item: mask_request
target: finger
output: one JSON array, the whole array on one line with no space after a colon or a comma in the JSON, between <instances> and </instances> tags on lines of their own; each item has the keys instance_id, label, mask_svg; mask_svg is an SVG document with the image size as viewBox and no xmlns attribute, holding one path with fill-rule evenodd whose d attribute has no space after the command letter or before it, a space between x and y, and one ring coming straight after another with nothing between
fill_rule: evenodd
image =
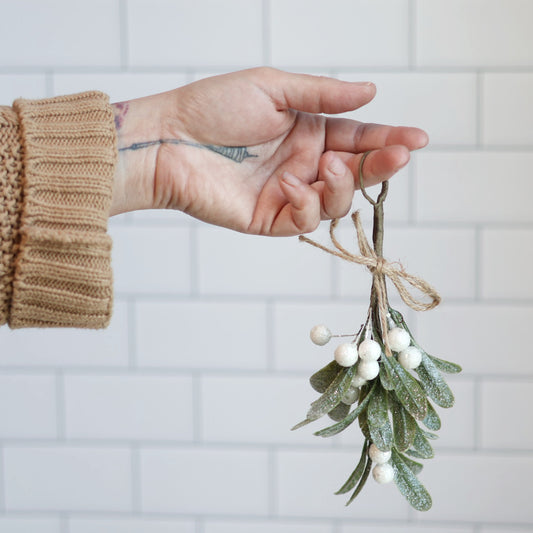
<instances>
[{"instance_id":1,"label":"finger","mask_svg":"<svg viewBox=\"0 0 533 533\"><path fill-rule=\"evenodd\" d=\"M309 232L315 230L320 222L320 201L318 193L308 185L292 174L288 172L284 172L280 180L280 184L288 202L281 210L273 222L271 231L272 235L286 236Z\"/></svg>"},{"instance_id":2,"label":"finger","mask_svg":"<svg viewBox=\"0 0 533 533\"><path fill-rule=\"evenodd\" d=\"M319 165L318 181L311 186L320 193L321 201L321 219L325 220L327 219L340 218L347 214L351 207L355 188L354 181L354 177L351 171L335 153L331 152L326 152L321 158Z\"/></svg>"},{"instance_id":3,"label":"finger","mask_svg":"<svg viewBox=\"0 0 533 533\"><path fill-rule=\"evenodd\" d=\"M392 177L397 172L407 164L410 158L410 151L404 146L397 145L393 146L388 146L371 152L366 159L362 168L364 186L367 187L377 184ZM350 170L354 177L354 184L356 189L360 189L359 172L359 165L363 154L352 154L344 152L335 152L339 157Z\"/></svg>"},{"instance_id":4,"label":"finger","mask_svg":"<svg viewBox=\"0 0 533 533\"><path fill-rule=\"evenodd\" d=\"M310 113L322 113L335 114L357 109L371 101L375 95L376 91L375 85L370 82L349 82L327 77L290 73L274 69L263 69L264 78L262 88L266 93L270 95L279 110L293 109Z\"/></svg>"},{"instance_id":5,"label":"finger","mask_svg":"<svg viewBox=\"0 0 533 533\"><path fill-rule=\"evenodd\" d=\"M342 118L332 117L327 119L325 149L350 152L362 152L392 145L404 145L410 150L420 149L428 144L428 134L419 128L365 123Z\"/></svg>"}]
</instances>

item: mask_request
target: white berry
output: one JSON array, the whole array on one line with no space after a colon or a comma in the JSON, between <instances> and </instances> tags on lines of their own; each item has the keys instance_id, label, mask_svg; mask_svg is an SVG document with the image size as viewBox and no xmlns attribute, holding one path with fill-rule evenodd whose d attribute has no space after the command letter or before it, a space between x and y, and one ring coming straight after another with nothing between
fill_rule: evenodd
<instances>
[{"instance_id":1,"label":"white berry","mask_svg":"<svg viewBox=\"0 0 533 533\"><path fill-rule=\"evenodd\" d=\"M383 464L378 464L373 468L372 473L373 477L377 483L382 484L390 483L394 478L394 471L393 467L388 463Z\"/></svg>"},{"instance_id":2,"label":"white berry","mask_svg":"<svg viewBox=\"0 0 533 533\"><path fill-rule=\"evenodd\" d=\"M383 451L379 450L375 444L371 444L370 448L368 453L370 458L374 463L379 464L383 464L387 463L390 459L392 454L391 451Z\"/></svg>"},{"instance_id":3,"label":"white berry","mask_svg":"<svg viewBox=\"0 0 533 533\"><path fill-rule=\"evenodd\" d=\"M344 343L339 345L336 349L334 353L334 357L337 363L341 366L345 367L349 367L353 366L356 362L358 358L357 349L354 343Z\"/></svg>"},{"instance_id":4,"label":"white berry","mask_svg":"<svg viewBox=\"0 0 533 533\"><path fill-rule=\"evenodd\" d=\"M358 350L359 357L363 360L379 360L381 353L381 348L378 342L371 339L365 339L360 343Z\"/></svg>"},{"instance_id":5,"label":"white berry","mask_svg":"<svg viewBox=\"0 0 533 533\"><path fill-rule=\"evenodd\" d=\"M398 359L402 367L406 369L416 369L420 364L422 359L422 355L419 349L414 346L409 346L404 350L399 353Z\"/></svg>"},{"instance_id":6,"label":"white berry","mask_svg":"<svg viewBox=\"0 0 533 533\"><path fill-rule=\"evenodd\" d=\"M352 382L352 384L351 385L356 388L359 388L363 386L367 381L366 379L357 374L353 377Z\"/></svg>"},{"instance_id":7,"label":"white berry","mask_svg":"<svg viewBox=\"0 0 533 533\"><path fill-rule=\"evenodd\" d=\"M322 346L328 343L332 336L331 332L327 326L320 324L321 325L316 325L311 329L310 333L310 337L313 343L317 345Z\"/></svg>"},{"instance_id":8,"label":"white berry","mask_svg":"<svg viewBox=\"0 0 533 533\"><path fill-rule=\"evenodd\" d=\"M402 328L396 327L391 329L388 333L387 337L389 345L392 351L396 352L400 352L406 349L410 344L410 337L407 331Z\"/></svg>"},{"instance_id":9,"label":"white berry","mask_svg":"<svg viewBox=\"0 0 533 533\"><path fill-rule=\"evenodd\" d=\"M359 389L355 387L351 386L350 386L344 394L341 401L345 404L350 405L354 404L357 400L359 396Z\"/></svg>"},{"instance_id":10,"label":"white berry","mask_svg":"<svg viewBox=\"0 0 533 533\"><path fill-rule=\"evenodd\" d=\"M379 375L379 363L376 361L362 360L359 364L357 370L357 374L362 378L368 381L373 379Z\"/></svg>"}]
</instances>

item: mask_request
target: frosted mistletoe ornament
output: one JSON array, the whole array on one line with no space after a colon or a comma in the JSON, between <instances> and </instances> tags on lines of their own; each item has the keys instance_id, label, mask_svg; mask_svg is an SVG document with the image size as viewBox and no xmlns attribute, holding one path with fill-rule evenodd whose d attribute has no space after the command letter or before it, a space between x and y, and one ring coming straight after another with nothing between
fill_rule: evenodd
<instances>
[{"instance_id":1,"label":"frosted mistletoe ornament","mask_svg":"<svg viewBox=\"0 0 533 533\"><path fill-rule=\"evenodd\" d=\"M461 367L428 354L416 341L409 330L400 312L390 307L387 296L386 277L392 282L403 300L411 308L418 311L430 310L440 304L440 296L427 282L406 272L400 264L387 262L383 257L383 203L388 193L388 182L384 181L379 195L375 201L366 192L363 181L363 167L368 151L360 160L359 177L362 194L373 206L373 248L369 243L364 233L358 211L352 215L361 255L353 255L340 244L335 235L338 219L332 220L330 227L330 237L334 248L328 248L304 236L299 239L346 261L367 266L373 277L368 314L357 332L349 342L342 342L334 349L334 360L310 377L311 386L322 395L312 403L305 419L292 429L297 429L326 415L337 423L315 433L319 437L330 437L343 431L357 420L364 439L360 458L352 473L337 494L352 492L347 505L358 496L371 474L377 484L395 482L399 490L412 506L419 511L428 511L433 503L429 494L417 477L423 467L419 460L433 458L433 450L430 441L438 437L434 432L441 428L441 422L434 405L448 409L454 405L454 397L441 372L454 374L461 371ZM333 338L347 335L333 335L326 325L316 325L311 330L311 341L323 347ZM407 283L429 298L429 304L418 300L407 290Z\"/></svg>"}]
</instances>

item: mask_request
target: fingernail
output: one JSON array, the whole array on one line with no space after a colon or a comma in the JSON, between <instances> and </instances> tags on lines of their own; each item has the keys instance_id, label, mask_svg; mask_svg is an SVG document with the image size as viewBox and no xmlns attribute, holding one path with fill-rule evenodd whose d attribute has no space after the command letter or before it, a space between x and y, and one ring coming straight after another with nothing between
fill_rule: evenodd
<instances>
[{"instance_id":1,"label":"fingernail","mask_svg":"<svg viewBox=\"0 0 533 533\"><path fill-rule=\"evenodd\" d=\"M333 174L336 176L341 176L344 174L345 170L344 164L339 158L335 156L330 162L328 166L328 170Z\"/></svg>"},{"instance_id":2,"label":"fingernail","mask_svg":"<svg viewBox=\"0 0 533 533\"><path fill-rule=\"evenodd\" d=\"M293 187L299 186L300 185L300 181L297 177L292 174L288 172L284 172L282 176L282 180L287 184Z\"/></svg>"},{"instance_id":3,"label":"fingernail","mask_svg":"<svg viewBox=\"0 0 533 533\"><path fill-rule=\"evenodd\" d=\"M367 81L360 81L356 82L351 82L355 85L364 86L373 86L374 84L373 82Z\"/></svg>"}]
</instances>

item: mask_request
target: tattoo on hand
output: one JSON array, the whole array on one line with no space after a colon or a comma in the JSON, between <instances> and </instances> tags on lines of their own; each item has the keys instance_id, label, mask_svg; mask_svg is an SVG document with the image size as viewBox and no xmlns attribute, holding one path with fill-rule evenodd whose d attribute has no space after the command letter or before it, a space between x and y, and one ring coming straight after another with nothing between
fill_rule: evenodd
<instances>
[{"instance_id":1,"label":"tattoo on hand","mask_svg":"<svg viewBox=\"0 0 533 533\"><path fill-rule=\"evenodd\" d=\"M126 102L120 102L113 104L114 119L115 125L117 132L119 131L123 124L124 120L129 108L129 104L126 100Z\"/></svg>"},{"instance_id":2,"label":"tattoo on hand","mask_svg":"<svg viewBox=\"0 0 533 533\"><path fill-rule=\"evenodd\" d=\"M134 143L125 147L119 148L119 151L137 150L163 144L185 145L209 150L238 163L241 163L244 159L258 157L258 155L250 154L246 146L223 146L207 144L203 144L180 139L161 139L157 140ZM117 121L117 115L114 120Z\"/></svg>"}]
</instances>

